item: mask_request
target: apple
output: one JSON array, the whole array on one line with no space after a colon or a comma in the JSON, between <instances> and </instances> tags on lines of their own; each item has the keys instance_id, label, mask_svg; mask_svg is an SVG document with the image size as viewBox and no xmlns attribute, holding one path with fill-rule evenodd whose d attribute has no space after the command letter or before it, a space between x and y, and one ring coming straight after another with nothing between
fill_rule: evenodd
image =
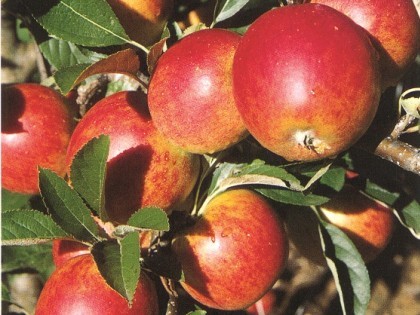
<instances>
[{"instance_id":1,"label":"apple","mask_svg":"<svg viewBox=\"0 0 420 315\"><path fill-rule=\"evenodd\" d=\"M391 85L395 85L405 72L410 68L419 52L420 46L420 20L414 4L412 0L394 0L390 1L376 0L365 1L347 0L311 0L307 2L327 5L345 14L369 32L381 53L382 61L382 67L384 79L384 88Z\"/></svg>"},{"instance_id":2,"label":"apple","mask_svg":"<svg viewBox=\"0 0 420 315\"><path fill-rule=\"evenodd\" d=\"M204 154L217 152L227 148L243 139L247 133L235 105L232 87L232 65L234 53L241 39L240 35L224 29L204 29L188 35L169 48L158 60L149 85L148 98L151 115L157 127L168 139L188 152Z\"/></svg>"},{"instance_id":3,"label":"apple","mask_svg":"<svg viewBox=\"0 0 420 315\"><path fill-rule=\"evenodd\" d=\"M241 189L227 191L216 196L206 205L201 216L195 224L175 236L172 242L172 249L181 264L185 279L180 282L185 291L200 303L212 308L224 310L238 310L247 308L261 298L266 292L270 290L284 268L288 257L288 243L283 224L273 207L261 196L251 190Z\"/></svg>"},{"instance_id":4,"label":"apple","mask_svg":"<svg viewBox=\"0 0 420 315\"><path fill-rule=\"evenodd\" d=\"M53 239L52 251L53 261L55 266L58 267L62 266L65 262L72 258L82 255L90 253L90 247L80 242L72 240L64 239ZM139 236L140 245L142 256L147 255L148 250L151 245L152 239L152 231L147 230L141 232Z\"/></svg>"},{"instance_id":5,"label":"apple","mask_svg":"<svg viewBox=\"0 0 420 315\"><path fill-rule=\"evenodd\" d=\"M146 46L152 45L159 40L169 17L171 16L173 8L173 0L107 0L120 22L131 39L140 43Z\"/></svg>"},{"instance_id":6,"label":"apple","mask_svg":"<svg viewBox=\"0 0 420 315\"><path fill-rule=\"evenodd\" d=\"M245 310L248 315L265 315L272 314L273 311L276 303L276 298L277 300L276 294L274 290L270 290L259 300Z\"/></svg>"},{"instance_id":7,"label":"apple","mask_svg":"<svg viewBox=\"0 0 420 315\"><path fill-rule=\"evenodd\" d=\"M57 268L62 266L66 262L70 259L78 256L90 253L90 247L80 242L71 240L63 239L57 239L53 241L52 252L53 260L54 264Z\"/></svg>"},{"instance_id":8,"label":"apple","mask_svg":"<svg viewBox=\"0 0 420 315\"><path fill-rule=\"evenodd\" d=\"M346 184L342 190L329 201L319 208L323 219L341 229L353 242L366 263L373 261L383 250L387 245L393 234L395 222L393 213L388 207L370 198L363 194L354 187ZM317 264L322 265L326 264L319 237L318 226L318 220L314 212L308 208L295 208L288 211L286 220L288 235L301 254Z\"/></svg>"},{"instance_id":9,"label":"apple","mask_svg":"<svg viewBox=\"0 0 420 315\"><path fill-rule=\"evenodd\" d=\"M109 218L118 223L125 223L132 213L143 207L152 206L160 207L169 213L187 198L194 186L200 169L198 156L183 151L166 140L156 129L148 113L146 98L142 92L124 91L112 95L101 100L93 106L81 120L75 129L70 141L66 157L66 163L68 170L76 153L90 140L102 134L110 136L110 149L107 161L107 171L105 183L105 205Z\"/></svg>"},{"instance_id":10,"label":"apple","mask_svg":"<svg viewBox=\"0 0 420 315\"><path fill-rule=\"evenodd\" d=\"M37 84L22 83L6 87L2 91L2 104L1 151L2 165L1 169L2 177L2 188L18 193L27 194L39 194L38 179L38 166L50 169L61 176L65 176L65 156L73 125L72 119L67 108L63 97L53 89Z\"/></svg>"},{"instance_id":11,"label":"apple","mask_svg":"<svg viewBox=\"0 0 420 315\"><path fill-rule=\"evenodd\" d=\"M69 260L64 264L53 272L42 290L36 306L35 315L51 314L58 315L78 314L101 315L113 315L117 314L134 315L158 315L158 299L156 289L153 283L145 273L141 273L140 280L135 293L133 302L130 308L128 301L124 299L121 295L107 284L98 269L92 255L88 254L75 257Z\"/></svg>"},{"instance_id":12,"label":"apple","mask_svg":"<svg viewBox=\"0 0 420 315\"><path fill-rule=\"evenodd\" d=\"M235 54L233 66L233 81L236 104L248 130L262 146L290 161L310 161L334 156L348 149L364 134L373 120L378 107L381 91L378 55L366 32L345 15L327 6L316 4L304 4L277 8L262 14L245 32Z\"/></svg>"}]
</instances>

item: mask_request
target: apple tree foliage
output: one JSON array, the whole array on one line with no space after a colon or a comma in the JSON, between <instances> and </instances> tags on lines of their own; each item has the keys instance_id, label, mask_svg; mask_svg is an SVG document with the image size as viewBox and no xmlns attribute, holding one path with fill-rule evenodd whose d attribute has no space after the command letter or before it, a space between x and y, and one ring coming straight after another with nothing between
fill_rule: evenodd
<instances>
[{"instance_id":1,"label":"apple tree foliage","mask_svg":"<svg viewBox=\"0 0 420 315\"><path fill-rule=\"evenodd\" d=\"M107 216L104 201L104 185L106 173L106 163L110 142L108 136L104 135L89 142L76 156L71 166L72 176L71 184L48 169L39 169L40 196L25 196L2 190L2 269L6 272L27 268L34 269L47 278L52 268L50 241L54 239L68 239L77 240L89 246L101 273L108 283L130 302L132 298L140 275L140 270L147 257L141 257L139 246L139 231L153 230L160 235L173 232L176 228L163 210L158 208L141 208L123 225L107 227ZM182 37L183 33L175 22L169 21L160 41L151 47L145 47L130 39L105 0L13 0L3 3L4 8L17 15L32 33L44 58L54 70L53 75L43 83L57 88L64 94L100 74L119 73L138 81L140 85L147 87L147 77L158 57L172 43ZM246 187L254 190L280 205L310 206L314 209L328 201L335 192L340 191L346 181L346 170L354 169L360 164L359 149L353 148L334 159L308 163L281 163L253 141L246 141L215 156L202 156L203 170L195 190L194 207L189 211L196 216L214 196L232 187ZM364 314L370 298L370 283L368 271L354 244L341 230L319 217L319 232L327 262L335 280L344 314ZM374 170L366 170L367 177L362 186L365 193L391 207L400 223L418 239L420 234L420 206L418 200L396 187L385 187L380 179L381 175L371 176ZM231 19L263 12L278 4L274 1L250 0L225 0L217 2L212 27L219 26ZM182 272L172 270L169 262L168 266L148 267L157 274L173 280L182 279ZM379 162L372 154L364 154L363 159L366 169ZM127 87L114 82L108 85L108 94ZM10 299L7 286L2 283L2 298L6 301ZM418 116L411 103L405 102L406 111ZM233 30L243 32L248 25L238 23ZM202 309L190 314L206 314ZM203 26L185 30L190 33Z\"/></svg>"}]
</instances>

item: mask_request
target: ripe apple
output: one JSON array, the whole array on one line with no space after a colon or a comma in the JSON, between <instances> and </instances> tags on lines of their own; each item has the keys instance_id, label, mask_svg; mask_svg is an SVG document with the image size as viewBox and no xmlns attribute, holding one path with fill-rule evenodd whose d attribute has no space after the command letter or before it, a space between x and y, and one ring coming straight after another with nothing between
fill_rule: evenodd
<instances>
[{"instance_id":1,"label":"ripe apple","mask_svg":"<svg viewBox=\"0 0 420 315\"><path fill-rule=\"evenodd\" d=\"M120 22L131 39L140 43L146 46L152 45L159 40L170 15L172 14L173 6L173 0L107 0Z\"/></svg>"},{"instance_id":2,"label":"ripe apple","mask_svg":"<svg viewBox=\"0 0 420 315\"><path fill-rule=\"evenodd\" d=\"M366 1L346 0L310 0L309 2L327 5L345 14L369 32L381 53L381 61L385 88L391 85L395 85L402 76L409 68L413 63L420 48L420 20L414 4L412 0L395 0L391 1L375 0Z\"/></svg>"},{"instance_id":3,"label":"ripe apple","mask_svg":"<svg viewBox=\"0 0 420 315\"><path fill-rule=\"evenodd\" d=\"M274 290L270 290L259 300L245 310L248 315L265 315L272 314L273 311L276 303L276 294Z\"/></svg>"},{"instance_id":4,"label":"ripe apple","mask_svg":"<svg viewBox=\"0 0 420 315\"><path fill-rule=\"evenodd\" d=\"M142 315L158 315L158 299L156 290L154 284L145 273L141 273L139 282L131 308L125 299L117 292L109 286L101 275L91 255L88 254L75 257L69 260L63 265L55 270L47 281L41 293L36 306L35 315L48 315L52 314L59 315L78 314L101 315L129 314Z\"/></svg>"},{"instance_id":5,"label":"ripe apple","mask_svg":"<svg viewBox=\"0 0 420 315\"><path fill-rule=\"evenodd\" d=\"M63 239L53 239L52 253L54 265L58 267L62 266L66 261L72 258L82 255L90 253L90 247L80 242L71 240ZM147 254L147 251L151 244L152 238L152 231L144 231L139 235L140 247L142 252L142 256Z\"/></svg>"},{"instance_id":6,"label":"ripe apple","mask_svg":"<svg viewBox=\"0 0 420 315\"><path fill-rule=\"evenodd\" d=\"M310 161L334 156L350 147L366 132L374 117L378 107L381 90L378 60L378 55L371 43L368 34L345 15L327 6L316 4L302 4L277 8L262 14L246 31L236 51L233 66L233 79L236 104L248 130L262 146L288 160Z\"/></svg>"},{"instance_id":7,"label":"ripe apple","mask_svg":"<svg viewBox=\"0 0 420 315\"><path fill-rule=\"evenodd\" d=\"M70 240L62 239L53 240L52 252L53 260L54 264L57 268L62 266L65 262L72 258L82 255L90 253L90 248L86 245L80 242Z\"/></svg>"},{"instance_id":8,"label":"ripe apple","mask_svg":"<svg viewBox=\"0 0 420 315\"><path fill-rule=\"evenodd\" d=\"M247 134L235 105L232 87L232 68L233 56L241 38L237 33L222 29L207 29L195 32L183 38L168 49L159 59L150 81L148 96L150 111L157 128L171 141L189 152L204 154L205 153L213 153L227 148L243 139Z\"/></svg>"},{"instance_id":9,"label":"ripe apple","mask_svg":"<svg viewBox=\"0 0 420 315\"><path fill-rule=\"evenodd\" d=\"M17 84L2 89L2 125L1 129L2 187L13 192L28 194L39 194L38 181L38 166L51 169L62 177L65 173L65 159L66 151L72 130L72 120L62 96L50 88L36 84Z\"/></svg>"},{"instance_id":10,"label":"ripe apple","mask_svg":"<svg viewBox=\"0 0 420 315\"><path fill-rule=\"evenodd\" d=\"M106 210L111 220L124 224L131 214L142 207L151 206L160 207L169 212L188 197L195 184L199 171L199 160L197 156L185 152L167 141L156 129L149 115L145 98L141 92L128 91L117 93L103 99L94 105L81 120L75 129L70 141L66 158L66 164L69 170L70 165L76 153L90 140L102 134L108 135L111 141L107 164L107 171L105 183L105 204Z\"/></svg>"},{"instance_id":11,"label":"ripe apple","mask_svg":"<svg viewBox=\"0 0 420 315\"><path fill-rule=\"evenodd\" d=\"M328 202L320 207L321 213L325 220L341 229L353 242L366 263L374 260L387 245L392 236L394 228L394 217L391 209L366 196L352 186L346 184L342 190ZM288 235L299 251L303 255L319 265L325 265L326 261L323 255L318 230L318 219L311 209L307 208L296 208L287 212L287 221Z\"/></svg>"},{"instance_id":12,"label":"ripe apple","mask_svg":"<svg viewBox=\"0 0 420 315\"><path fill-rule=\"evenodd\" d=\"M244 309L254 303L270 290L285 266L288 256L288 243L282 222L273 208L265 199L253 191L244 189L229 190L213 198L205 208L202 215L194 225L174 237L172 244L172 248L180 262L186 279L181 282L182 287L197 301L212 308L226 310L235 310Z\"/></svg>"}]
</instances>

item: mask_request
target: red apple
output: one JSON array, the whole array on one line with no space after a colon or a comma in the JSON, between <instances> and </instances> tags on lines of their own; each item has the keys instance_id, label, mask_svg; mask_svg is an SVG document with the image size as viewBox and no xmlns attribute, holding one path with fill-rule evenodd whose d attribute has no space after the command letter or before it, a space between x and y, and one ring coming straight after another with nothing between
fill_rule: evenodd
<instances>
[{"instance_id":1,"label":"red apple","mask_svg":"<svg viewBox=\"0 0 420 315\"><path fill-rule=\"evenodd\" d=\"M418 14L414 5L413 0L394 0L390 1L376 0L365 1L347 0L310 0L309 2L327 5L347 15L355 22L368 31L377 45L381 53L382 61L382 67L384 79L384 88L391 85L395 85L405 72L410 68L419 52L420 46L420 20Z\"/></svg>"},{"instance_id":2,"label":"red apple","mask_svg":"<svg viewBox=\"0 0 420 315\"><path fill-rule=\"evenodd\" d=\"M352 240L365 262L369 262L375 259L387 245L392 236L394 229L394 217L391 209L366 196L352 186L346 184L342 190L328 202L320 207L321 213L324 219L338 227ZM308 208L290 209L287 215L287 220L288 234L300 253L314 262L320 265L325 265L326 261L323 255L318 230L318 219L311 209Z\"/></svg>"},{"instance_id":3,"label":"red apple","mask_svg":"<svg viewBox=\"0 0 420 315\"><path fill-rule=\"evenodd\" d=\"M207 204L202 215L195 224L175 237L172 244L172 248L181 263L185 278L181 283L182 287L197 301L209 307L225 310L235 310L244 309L254 303L270 290L285 266L288 256L288 243L282 222L273 208L265 199L253 191L241 189L227 191L217 196Z\"/></svg>"},{"instance_id":4,"label":"red apple","mask_svg":"<svg viewBox=\"0 0 420 315\"><path fill-rule=\"evenodd\" d=\"M78 314L101 315L113 315L117 314L124 315L158 315L158 298L154 284L143 272L140 276L140 280L135 293L132 305L129 307L128 301L123 298L120 294L109 286L101 275L92 256L89 254L76 257L69 260L63 265L55 270L47 281L41 293L36 306L35 315L61 315Z\"/></svg>"},{"instance_id":5,"label":"red apple","mask_svg":"<svg viewBox=\"0 0 420 315\"><path fill-rule=\"evenodd\" d=\"M52 253L54 263L56 267L60 267L68 260L75 257L86 254L90 253L90 247L80 242L71 240L63 239L57 239L53 240ZM151 245L152 237L152 231L144 231L139 234L140 247L142 252L142 256L147 255L147 251Z\"/></svg>"},{"instance_id":6,"label":"red apple","mask_svg":"<svg viewBox=\"0 0 420 315\"><path fill-rule=\"evenodd\" d=\"M102 134L109 135L111 143L107 163L107 172L105 184L105 206L110 219L123 224L134 212L142 207L151 206L160 207L169 212L188 197L195 184L199 170L199 160L197 156L185 152L167 141L156 129L150 117L144 95L139 92L120 92L103 99L94 105L81 120L75 129L70 141L66 158L66 164L68 168L77 152L90 140Z\"/></svg>"},{"instance_id":7,"label":"red apple","mask_svg":"<svg viewBox=\"0 0 420 315\"><path fill-rule=\"evenodd\" d=\"M310 161L334 156L350 147L366 132L374 117L378 107L381 90L378 60L378 55L365 31L345 15L327 6L316 4L304 4L277 8L263 14L249 27L238 47L234 58L233 71L233 80L237 106L248 130L262 146L288 160Z\"/></svg>"},{"instance_id":8,"label":"red apple","mask_svg":"<svg viewBox=\"0 0 420 315\"><path fill-rule=\"evenodd\" d=\"M270 290L259 300L245 310L248 315L267 315L272 313L274 309L276 302L276 294L274 290Z\"/></svg>"},{"instance_id":9,"label":"red apple","mask_svg":"<svg viewBox=\"0 0 420 315\"><path fill-rule=\"evenodd\" d=\"M52 252L53 259L55 267L60 267L67 261L72 258L82 255L90 253L90 248L86 245L80 242L70 240L62 239L57 239L53 241Z\"/></svg>"},{"instance_id":10,"label":"red apple","mask_svg":"<svg viewBox=\"0 0 420 315\"><path fill-rule=\"evenodd\" d=\"M160 57L151 78L148 95L150 111L157 128L170 140L187 151L200 154L211 153L225 149L238 142L245 137L247 133L235 105L232 87L232 68L233 56L241 38L238 34L224 29L206 29L191 34L185 37L171 47Z\"/></svg>"},{"instance_id":11,"label":"red apple","mask_svg":"<svg viewBox=\"0 0 420 315\"><path fill-rule=\"evenodd\" d=\"M63 98L60 94L50 88L36 84L17 84L2 89L2 125L1 129L2 187L13 192L28 194L39 194L38 181L38 166L50 169L63 177L65 173L65 156L72 129L72 120Z\"/></svg>"}]
</instances>

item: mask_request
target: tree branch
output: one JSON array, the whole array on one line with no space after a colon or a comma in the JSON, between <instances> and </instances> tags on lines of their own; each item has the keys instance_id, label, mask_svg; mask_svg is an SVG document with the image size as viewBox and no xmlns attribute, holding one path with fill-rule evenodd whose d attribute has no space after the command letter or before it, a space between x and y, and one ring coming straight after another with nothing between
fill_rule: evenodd
<instances>
[{"instance_id":1,"label":"tree branch","mask_svg":"<svg viewBox=\"0 0 420 315\"><path fill-rule=\"evenodd\" d=\"M399 166L405 170L412 172L420 176L420 149L414 147L408 144L392 138L391 137L387 137L380 143L374 152L378 156L391 162Z\"/></svg>"}]
</instances>

